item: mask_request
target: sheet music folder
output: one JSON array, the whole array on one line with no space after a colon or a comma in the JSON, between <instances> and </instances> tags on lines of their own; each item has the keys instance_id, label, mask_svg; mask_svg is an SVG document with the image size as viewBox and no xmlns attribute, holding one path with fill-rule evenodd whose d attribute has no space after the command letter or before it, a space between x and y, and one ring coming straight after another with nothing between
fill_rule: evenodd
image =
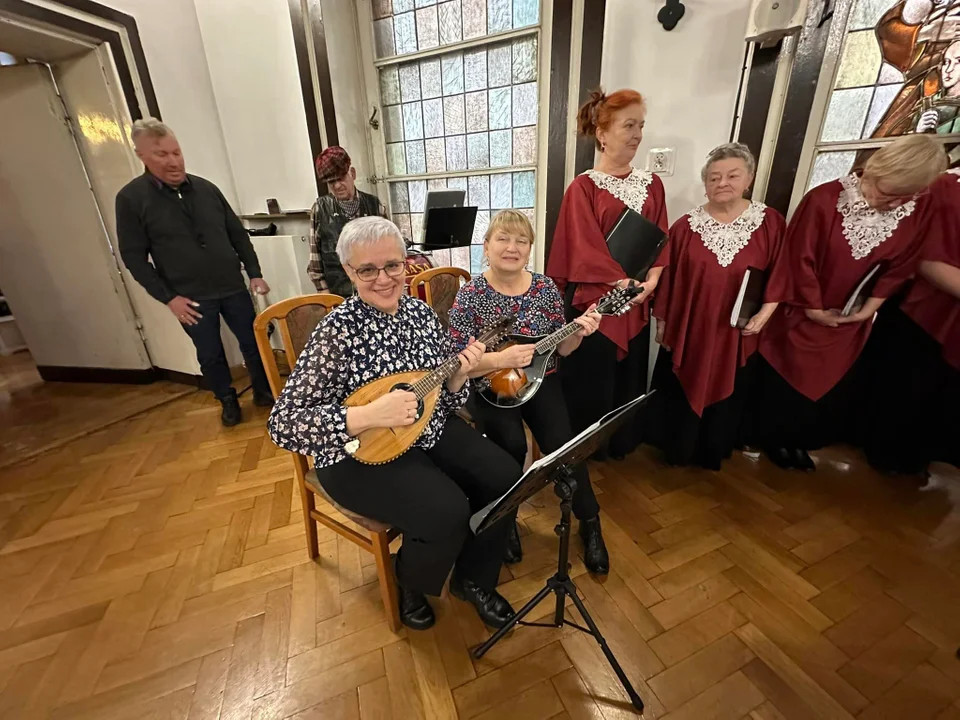
<instances>
[{"instance_id":1,"label":"sheet music folder","mask_svg":"<svg viewBox=\"0 0 960 720\"><path fill-rule=\"evenodd\" d=\"M587 460L626 419L634 414L652 396L654 390L632 400L605 415L555 451L534 462L513 487L502 496L474 514L470 520L470 528L477 535L508 515L521 504L552 482L555 472L562 466L573 467Z\"/></svg>"},{"instance_id":2,"label":"sheet music folder","mask_svg":"<svg viewBox=\"0 0 960 720\"><path fill-rule=\"evenodd\" d=\"M642 282L648 272L653 265L667 240L667 234L657 225L632 209L626 208L606 237L607 246L612 258L619 263L624 270L627 277L634 278Z\"/></svg>"},{"instance_id":3,"label":"sheet music folder","mask_svg":"<svg viewBox=\"0 0 960 720\"><path fill-rule=\"evenodd\" d=\"M861 281L848 299L842 311L842 316L846 317L856 313L861 309L875 287L878 276L878 272L884 263L876 263L870 270Z\"/></svg>"},{"instance_id":4,"label":"sheet music folder","mask_svg":"<svg viewBox=\"0 0 960 720\"><path fill-rule=\"evenodd\" d=\"M731 327L743 329L749 321L760 309L763 304L763 295L765 290L767 278L767 272L749 266L745 271L738 295L731 313L730 322Z\"/></svg>"}]
</instances>

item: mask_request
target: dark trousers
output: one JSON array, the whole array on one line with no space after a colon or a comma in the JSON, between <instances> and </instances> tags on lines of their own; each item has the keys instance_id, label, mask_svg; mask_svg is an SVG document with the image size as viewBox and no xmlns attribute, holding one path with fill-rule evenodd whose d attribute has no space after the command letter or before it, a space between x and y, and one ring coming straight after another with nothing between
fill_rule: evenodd
<instances>
[{"instance_id":1,"label":"dark trousers","mask_svg":"<svg viewBox=\"0 0 960 720\"><path fill-rule=\"evenodd\" d=\"M256 342L253 327L256 312L250 295L244 291L223 298L198 301L199 305L197 309L203 316L196 325L182 325L195 345L202 374L208 387L219 400L234 396L231 376L220 334L220 315L237 338L255 392L269 394L270 389Z\"/></svg>"},{"instance_id":2,"label":"dark trousers","mask_svg":"<svg viewBox=\"0 0 960 720\"><path fill-rule=\"evenodd\" d=\"M555 373L546 377L536 395L528 402L516 408L497 408L478 396L476 401L474 418L480 430L499 446L505 449L522 466L527 450L527 441L523 426L525 421L541 450L546 454L555 450L571 439L573 435L559 376ZM572 472L578 486L573 498L573 510L577 518L582 520L595 518L600 511L586 466L583 462Z\"/></svg>"},{"instance_id":3,"label":"dark trousers","mask_svg":"<svg viewBox=\"0 0 960 720\"><path fill-rule=\"evenodd\" d=\"M318 477L331 497L346 508L399 529L404 537L397 564L398 580L403 587L438 596L452 566L459 576L491 591L496 587L510 527L515 520L515 514L502 520L478 536L468 528L471 515L502 495L520 478L521 468L508 454L457 417L451 416L435 446L428 450L412 449L392 462L379 466L366 465L349 458L321 471Z\"/></svg>"}]
</instances>

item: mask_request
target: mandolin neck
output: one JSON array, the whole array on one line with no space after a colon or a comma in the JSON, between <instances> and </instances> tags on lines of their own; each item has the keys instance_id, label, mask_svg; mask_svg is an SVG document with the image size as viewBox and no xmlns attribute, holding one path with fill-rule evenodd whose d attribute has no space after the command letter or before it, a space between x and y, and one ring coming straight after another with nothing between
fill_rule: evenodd
<instances>
[{"instance_id":1,"label":"mandolin neck","mask_svg":"<svg viewBox=\"0 0 960 720\"><path fill-rule=\"evenodd\" d=\"M417 396L418 400L422 400L431 392L451 377L460 368L459 356L455 356L449 359L415 383L411 386L410 391Z\"/></svg>"},{"instance_id":2,"label":"mandolin neck","mask_svg":"<svg viewBox=\"0 0 960 720\"><path fill-rule=\"evenodd\" d=\"M535 351L540 354L551 351L568 338L576 334L581 327L577 322L572 322L555 332L535 344Z\"/></svg>"}]
</instances>

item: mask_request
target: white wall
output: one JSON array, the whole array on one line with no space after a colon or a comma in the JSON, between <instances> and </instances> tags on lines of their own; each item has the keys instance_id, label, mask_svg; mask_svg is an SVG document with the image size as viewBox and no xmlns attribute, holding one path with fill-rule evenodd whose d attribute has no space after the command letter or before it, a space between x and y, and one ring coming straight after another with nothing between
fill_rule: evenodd
<instances>
[{"instance_id":1,"label":"white wall","mask_svg":"<svg viewBox=\"0 0 960 720\"><path fill-rule=\"evenodd\" d=\"M686 14L674 31L666 32L655 18L663 0L607 0L601 79L607 92L626 87L636 89L647 98L648 110L644 140L633 164L644 168L647 150L654 147L676 148L676 167L673 177L663 177L671 223L705 200L700 170L707 153L716 146L729 140L735 111L745 47L743 37L751 0L684 0Z\"/></svg>"},{"instance_id":2,"label":"white wall","mask_svg":"<svg viewBox=\"0 0 960 720\"><path fill-rule=\"evenodd\" d=\"M135 18L164 122L174 129L182 146L188 172L204 177L217 185L234 208L238 209L236 188L211 81L196 11L193 0L97 0L102 4L115 8Z\"/></svg>"},{"instance_id":3,"label":"white wall","mask_svg":"<svg viewBox=\"0 0 960 720\"><path fill-rule=\"evenodd\" d=\"M316 197L316 186L287 0L194 0L216 102L243 214L266 212L266 199L276 197L282 209L309 209Z\"/></svg>"}]
</instances>

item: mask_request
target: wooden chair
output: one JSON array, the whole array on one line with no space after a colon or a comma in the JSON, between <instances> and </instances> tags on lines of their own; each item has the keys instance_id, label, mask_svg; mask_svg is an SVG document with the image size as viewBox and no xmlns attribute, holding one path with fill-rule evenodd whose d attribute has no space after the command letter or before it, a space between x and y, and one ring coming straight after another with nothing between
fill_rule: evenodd
<instances>
[{"instance_id":1,"label":"wooden chair","mask_svg":"<svg viewBox=\"0 0 960 720\"><path fill-rule=\"evenodd\" d=\"M296 481L300 489L309 558L314 559L319 556L317 521L374 555L382 597L390 629L396 633L400 628L397 593L390 555L389 544L399 533L396 529L362 516L338 505L324 490L306 456L292 452ZM284 385L268 334L268 325L274 321L287 357L288 366L292 369L315 328L328 312L344 301L342 297L330 294L313 294L292 298L273 304L258 315L254 323L254 329L261 357L274 395L278 397ZM316 499L318 495L364 532L359 531L339 519L318 509Z\"/></svg>"},{"instance_id":2,"label":"wooden chair","mask_svg":"<svg viewBox=\"0 0 960 720\"><path fill-rule=\"evenodd\" d=\"M426 303L432 307L439 317L445 329L449 324L448 313L454 302L456 295L462 284L471 281L470 273L460 268L454 267L440 267L421 272L412 278L409 288L410 295L416 298L420 297L420 288L423 287L423 297Z\"/></svg>"}]
</instances>

